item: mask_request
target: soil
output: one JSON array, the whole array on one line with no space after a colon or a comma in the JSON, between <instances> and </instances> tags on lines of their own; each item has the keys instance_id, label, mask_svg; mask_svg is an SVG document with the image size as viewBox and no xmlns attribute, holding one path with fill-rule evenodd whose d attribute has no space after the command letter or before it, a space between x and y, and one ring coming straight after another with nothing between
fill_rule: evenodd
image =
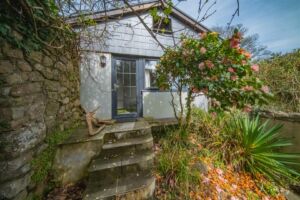
<instances>
[{"instance_id":1,"label":"soil","mask_svg":"<svg viewBox=\"0 0 300 200\"><path fill-rule=\"evenodd\" d=\"M55 188L43 199L46 200L82 200L83 198L83 193L86 186L83 182L82 182L75 185L60 187Z\"/></svg>"}]
</instances>

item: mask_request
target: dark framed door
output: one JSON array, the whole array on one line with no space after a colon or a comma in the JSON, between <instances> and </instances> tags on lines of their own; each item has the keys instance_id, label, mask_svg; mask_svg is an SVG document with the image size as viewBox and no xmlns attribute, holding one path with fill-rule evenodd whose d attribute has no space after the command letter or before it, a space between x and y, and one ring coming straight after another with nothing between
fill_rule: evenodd
<instances>
[{"instance_id":1,"label":"dark framed door","mask_svg":"<svg viewBox=\"0 0 300 200\"><path fill-rule=\"evenodd\" d=\"M112 62L112 114L114 119L126 120L133 119L141 116L141 89L143 86L140 81L141 73L143 69L140 69L141 64L141 60L136 58L124 57L113 57Z\"/></svg>"}]
</instances>

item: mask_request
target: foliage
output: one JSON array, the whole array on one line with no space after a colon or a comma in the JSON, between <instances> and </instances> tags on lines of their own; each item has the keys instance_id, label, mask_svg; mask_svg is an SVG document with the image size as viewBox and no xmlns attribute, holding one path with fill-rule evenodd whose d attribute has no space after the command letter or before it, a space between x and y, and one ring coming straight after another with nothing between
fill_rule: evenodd
<instances>
[{"instance_id":1,"label":"foliage","mask_svg":"<svg viewBox=\"0 0 300 200\"><path fill-rule=\"evenodd\" d=\"M233 25L224 27L222 26L218 26L212 27L212 30L218 32L222 38L229 38L234 33L235 29L239 30L239 32L243 35L243 39L241 41L241 47L245 49L250 52L253 56L251 56L255 59L258 59L268 57L271 55L271 51L267 50L267 47L259 43L259 35L257 34L252 34L250 35L248 34L249 30L242 24L236 24L238 25Z\"/></svg>"},{"instance_id":2,"label":"foliage","mask_svg":"<svg viewBox=\"0 0 300 200\"><path fill-rule=\"evenodd\" d=\"M188 199L190 189L198 185L201 179L200 175L201 171L196 168L191 167L194 158L191 151L192 147L190 143L183 143L179 131L175 130L169 130L166 137L160 141L160 151L156 161L156 167L157 165L156 174L156 178L159 183L161 190L156 196L160 199Z\"/></svg>"},{"instance_id":3,"label":"foliage","mask_svg":"<svg viewBox=\"0 0 300 200\"><path fill-rule=\"evenodd\" d=\"M75 41L74 38L75 34L69 25L63 20L59 14L59 9L53 0L20 0L16 1L12 0L0 1L0 37L8 42L15 47L22 49L26 52L30 52L32 50L39 50L46 46L53 48L62 48L69 45L72 46Z\"/></svg>"},{"instance_id":4,"label":"foliage","mask_svg":"<svg viewBox=\"0 0 300 200\"><path fill-rule=\"evenodd\" d=\"M233 166L225 163L221 155L211 148L206 148L207 144L203 145L203 139L199 132L192 132L200 129L194 128L189 136L185 141L181 141L181 133L177 130L170 130L160 141L155 147L157 155L156 158L156 167L155 172L157 184L155 194L156 199L208 199L262 199L266 198L271 199L284 199L283 195L281 195L278 187L261 176L254 177L250 173L242 171L236 171ZM208 127L206 130L214 131L214 127ZM193 124L198 119L193 118ZM204 113L196 111L200 114ZM221 119L218 123L222 123ZM214 125L213 121L210 125ZM191 126L191 128L196 126Z\"/></svg>"},{"instance_id":5,"label":"foliage","mask_svg":"<svg viewBox=\"0 0 300 200\"><path fill-rule=\"evenodd\" d=\"M282 55L276 55L273 57L259 62L261 69L260 73L256 75L267 84L274 95L274 101L266 108L273 108L278 110L279 109L287 111L300 112L300 49L293 52Z\"/></svg>"},{"instance_id":6,"label":"foliage","mask_svg":"<svg viewBox=\"0 0 300 200\"><path fill-rule=\"evenodd\" d=\"M237 30L230 39L223 40L215 33L202 34L201 39L197 39L186 37L182 37L181 42L181 46L174 48L168 48L163 55L157 68L157 76L158 84L161 89L165 89L176 88L180 96L184 88L188 88L188 94L186 102L187 113L186 118L187 124L189 124L191 107L191 103L194 97L201 93L205 94L212 99L212 108L217 111L227 110L232 107L243 109L250 112L252 105L256 105L266 104L271 96L268 89L254 74L259 71L259 66L250 64L251 54L240 47L241 34ZM182 125L183 111L182 108L178 120Z\"/></svg>"},{"instance_id":7,"label":"foliage","mask_svg":"<svg viewBox=\"0 0 300 200\"><path fill-rule=\"evenodd\" d=\"M51 134L45 140L47 145L48 145L46 149L41 152L37 157L32 160L32 167L34 172L32 176L32 180L37 183L39 183L45 181L51 171L52 167L52 165L57 147L57 145L67 138L71 133L73 129L69 129L65 131L58 131Z\"/></svg>"},{"instance_id":8,"label":"foliage","mask_svg":"<svg viewBox=\"0 0 300 200\"><path fill-rule=\"evenodd\" d=\"M298 166L300 165L299 160L300 156L298 155L300 154L284 153L277 151L281 148L292 145L291 141L283 138L279 137L279 131L282 127L282 125L275 125L272 127L269 126L268 121L261 123L258 115L255 119L251 119L248 117L242 117L238 116L237 118L233 118L233 121L226 126L226 130L228 133L232 132L232 135L236 135L239 139L240 152L238 156L241 156L242 166L248 171L255 175L258 174L262 174L270 180L280 182L283 180L286 180L290 182L295 180L300 175L299 171L292 168L291 165Z\"/></svg>"},{"instance_id":9,"label":"foliage","mask_svg":"<svg viewBox=\"0 0 300 200\"><path fill-rule=\"evenodd\" d=\"M280 152L280 148L292 145L291 141L280 137L278 132L281 126L275 126L271 127L267 122L262 123L258 116L254 119L249 118L247 115L240 113L224 113L223 115L213 116L207 114L197 109L193 114L193 128L191 132L198 134L202 137L203 145L212 151L224 162L233 166L235 170L242 171L244 170L250 172L253 176L262 175L271 181L276 181L283 184L293 182L300 174L294 167L299 165L299 160L300 156L297 154L284 153Z\"/></svg>"}]
</instances>

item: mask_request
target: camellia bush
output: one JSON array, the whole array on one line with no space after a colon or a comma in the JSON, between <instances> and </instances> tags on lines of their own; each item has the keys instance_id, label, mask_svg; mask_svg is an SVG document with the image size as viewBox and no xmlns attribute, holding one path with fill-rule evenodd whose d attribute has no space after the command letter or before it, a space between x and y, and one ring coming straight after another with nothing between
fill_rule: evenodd
<instances>
[{"instance_id":1,"label":"camellia bush","mask_svg":"<svg viewBox=\"0 0 300 200\"><path fill-rule=\"evenodd\" d=\"M259 72L259 66L255 64L251 65L251 54L240 47L241 35L237 30L232 37L227 39L221 39L216 32L200 34L200 38L181 37L181 46L166 49L165 53L161 58L157 68L157 77L159 86L162 90L176 88L181 99L183 90L187 89L187 94L185 106L182 105L182 101L180 101L180 107L187 110L181 110L179 114L174 110L180 125L184 127L189 125L191 109L191 104L194 98L201 93L210 98L211 102L211 108L212 112L228 110L233 107L249 112L252 110L253 105L259 105L266 104L271 95L267 86L254 75Z\"/></svg>"}]
</instances>

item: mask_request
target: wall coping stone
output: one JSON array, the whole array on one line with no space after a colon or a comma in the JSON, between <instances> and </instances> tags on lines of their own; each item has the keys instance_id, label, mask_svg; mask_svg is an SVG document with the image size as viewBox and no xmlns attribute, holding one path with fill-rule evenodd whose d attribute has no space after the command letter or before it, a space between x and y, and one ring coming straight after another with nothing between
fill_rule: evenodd
<instances>
[{"instance_id":1,"label":"wall coping stone","mask_svg":"<svg viewBox=\"0 0 300 200\"><path fill-rule=\"evenodd\" d=\"M258 114L262 117L276 119L286 121L296 122L300 122L300 113L292 112L275 111L259 109L260 110L256 110L252 113L257 114Z\"/></svg>"}]
</instances>

